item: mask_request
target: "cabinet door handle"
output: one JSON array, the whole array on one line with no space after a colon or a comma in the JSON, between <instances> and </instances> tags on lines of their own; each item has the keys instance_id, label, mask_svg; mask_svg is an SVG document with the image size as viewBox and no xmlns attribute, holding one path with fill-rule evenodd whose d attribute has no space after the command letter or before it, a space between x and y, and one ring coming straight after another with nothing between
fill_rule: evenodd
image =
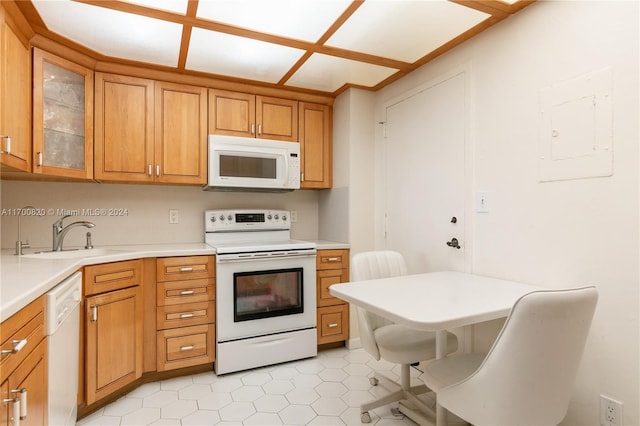
<instances>
[{"instance_id":1,"label":"cabinet door handle","mask_svg":"<svg viewBox=\"0 0 640 426\"><path fill-rule=\"evenodd\" d=\"M262 125L260 124L258 124L258 135L261 135L262 133Z\"/></svg>"},{"instance_id":2,"label":"cabinet door handle","mask_svg":"<svg viewBox=\"0 0 640 426\"><path fill-rule=\"evenodd\" d=\"M160 176L160 166L158 163L156 166L156 176Z\"/></svg>"},{"instance_id":3,"label":"cabinet door handle","mask_svg":"<svg viewBox=\"0 0 640 426\"><path fill-rule=\"evenodd\" d=\"M194 290L184 290L180 292L180 295L190 295L194 294Z\"/></svg>"},{"instance_id":4,"label":"cabinet door handle","mask_svg":"<svg viewBox=\"0 0 640 426\"><path fill-rule=\"evenodd\" d=\"M14 406L14 414L18 411L18 416L20 420L26 419L27 415L27 391L26 387L21 389L13 390L10 391L11 394L16 395L15 401L19 401L18 402L17 406L20 408L16 410Z\"/></svg>"},{"instance_id":5,"label":"cabinet door handle","mask_svg":"<svg viewBox=\"0 0 640 426\"><path fill-rule=\"evenodd\" d=\"M151 176L152 176L152 166L150 163L148 166L148 175Z\"/></svg>"},{"instance_id":6,"label":"cabinet door handle","mask_svg":"<svg viewBox=\"0 0 640 426\"><path fill-rule=\"evenodd\" d=\"M41 167L42 165L43 167L43 154L42 152L38 152L38 161L37 166Z\"/></svg>"},{"instance_id":7,"label":"cabinet door handle","mask_svg":"<svg viewBox=\"0 0 640 426\"><path fill-rule=\"evenodd\" d=\"M10 419L10 425L13 426L19 426L20 422L20 400L17 398L11 398L7 399L3 399L2 402L4 405L13 404L12 411L12 415Z\"/></svg>"},{"instance_id":8,"label":"cabinet door handle","mask_svg":"<svg viewBox=\"0 0 640 426\"><path fill-rule=\"evenodd\" d=\"M95 306L91 306L91 320L92 322L96 322L97 320L97 306L93 305Z\"/></svg>"},{"instance_id":9,"label":"cabinet door handle","mask_svg":"<svg viewBox=\"0 0 640 426\"><path fill-rule=\"evenodd\" d=\"M193 345L188 345L190 346L186 346L180 347L180 351L187 351L195 349Z\"/></svg>"},{"instance_id":10,"label":"cabinet door handle","mask_svg":"<svg viewBox=\"0 0 640 426\"><path fill-rule=\"evenodd\" d=\"M5 149L4 151L0 151L1 154L11 154L11 140L10 136L0 136L0 139L5 139L6 141Z\"/></svg>"},{"instance_id":11,"label":"cabinet door handle","mask_svg":"<svg viewBox=\"0 0 640 426\"><path fill-rule=\"evenodd\" d=\"M18 353L27 343L27 339L23 339L21 340L12 340L12 344L14 345L13 349L9 350L2 350L1 353L2 357L12 354Z\"/></svg>"},{"instance_id":12,"label":"cabinet door handle","mask_svg":"<svg viewBox=\"0 0 640 426\"><path fill-rule=\"evenodd\" d=\"M13 401L13 413L11 421L12 426L19 426L20 424L20 411L21 413L20 406L20 399L16 397Z\"/></svg>"}]
</instances>

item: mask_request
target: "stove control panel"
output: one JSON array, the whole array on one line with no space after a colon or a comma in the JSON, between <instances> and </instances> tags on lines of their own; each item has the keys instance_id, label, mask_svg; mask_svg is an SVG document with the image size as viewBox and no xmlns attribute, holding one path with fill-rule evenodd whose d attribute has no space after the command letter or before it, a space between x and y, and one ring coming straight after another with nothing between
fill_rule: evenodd
<instances>
[{"instance_id":1,"label":"stove control panel","mask_svg":"<svg viewBox=\"0 0 640 426\"><path fill-rule=\"evenodd\" d=\"M290 222L289 211L283 210L247 210L209 210L205 211L205 232L219 232L261 230L290 230Z\"/></svg>"}]
</instances>

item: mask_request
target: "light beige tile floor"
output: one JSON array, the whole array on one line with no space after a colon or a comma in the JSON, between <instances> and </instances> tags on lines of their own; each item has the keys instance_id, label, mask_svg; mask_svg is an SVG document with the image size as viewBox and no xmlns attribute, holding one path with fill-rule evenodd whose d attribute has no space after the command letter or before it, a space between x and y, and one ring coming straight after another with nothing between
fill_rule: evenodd
<instances>
[{"instance_id":1,"label":"light beige tile floor","mask_svg":"<svg viewBox=\"0 0 640 426\"><path fill-rule=\"evenodd\" d=\"M386 390L380 386L374 387L370 385L368 377L377 369L395 380L399 375L399 367L383 361L376 361L362 349L350 350L340 348L320 352L317 357L220 376L209 372L145 384L109 405L78 421L77 426L102 425L316 425L361 425L359 405ZM414 426L414 422L401 415L394 415L391 410L398 404L393 404L371 411L372 425L381 426ZM419 370L412 368L412 384L421 384Z\"/></svg>"}]
</instances>

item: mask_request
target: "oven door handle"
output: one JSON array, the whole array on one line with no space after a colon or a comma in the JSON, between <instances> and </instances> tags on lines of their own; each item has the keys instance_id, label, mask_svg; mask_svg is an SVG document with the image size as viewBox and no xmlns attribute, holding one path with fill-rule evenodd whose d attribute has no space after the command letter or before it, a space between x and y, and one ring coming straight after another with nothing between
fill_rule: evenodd
<instances>
[{"instance_id":1,"label":"oven door handle","mask_svg":"<svg viewBox=\"0 0 640 426\"><path fill-rule=\"evenodd\" d=\"M278 260L296 258L301 258L316 257L316 250L311 251L301 252L294 251L290 252L268 253L250 253L228 254L218 254L216 257L216 262L219 263L247 262L248 261L273 260Z\"/></svg>"}]
</instances>

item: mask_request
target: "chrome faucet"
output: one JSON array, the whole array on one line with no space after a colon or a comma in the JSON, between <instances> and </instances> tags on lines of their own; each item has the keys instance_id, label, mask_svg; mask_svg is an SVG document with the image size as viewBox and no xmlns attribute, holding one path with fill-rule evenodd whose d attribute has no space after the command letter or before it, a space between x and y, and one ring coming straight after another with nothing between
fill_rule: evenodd
<instances>
[{"instance_id":1,"label":"chrome faucet","mask_svg":"<svg viewBox=\"0 0 640 426\"><path fill-rule=\"evenodd\" d=\"M89 228L95 227L94 223L86 221L81 221L73 222L63 227L63 220L71 216L72 215L66 215L54 222L53 227L53 244L52 251L62 251L63 241L66 234L69 230L75 227L79 226L83 226Z\"/></svg>"},{"instance_id":2,"label":"chrome faucet","mask_svg":"<svg viewBox=\"0 0 640 426\"><path fill-rule=\"evenodd\" d=\"M17 235L17 240L15 246L15 255L19 256L23 255L23 248L30 248L29 241L23 243L21 239L21 220L22 214L25 210L30 209L36 209L32 206L27 206L20 209L20 214L18 214Z\"/></svg>"}]
</instances>

